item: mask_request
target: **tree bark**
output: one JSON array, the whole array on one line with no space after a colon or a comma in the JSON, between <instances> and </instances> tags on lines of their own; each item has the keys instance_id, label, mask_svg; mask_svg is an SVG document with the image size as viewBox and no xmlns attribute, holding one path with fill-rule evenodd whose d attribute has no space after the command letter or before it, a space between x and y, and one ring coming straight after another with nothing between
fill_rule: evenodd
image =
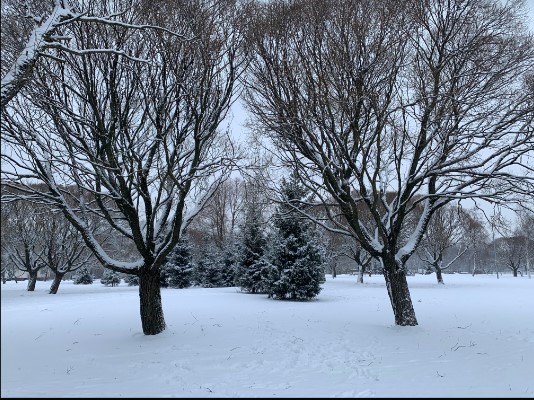
<instances>
[{"instance_id":1,"label":"tree bark","mask_svg":"<svg viewBox=\"0 0 534 400\"><path fill-rule=\"evenodd\" d=\"M143 270L139 276L140 311L143 333L146 335L155 335L161 333L166 327L161 300L160 283L160 271L159 267L154 267Z\"/></svg>"},{"instance_id":2,"label":"tree bark","mask_svg":"<svg viewBox=\"0 0 534 400\"><path fill-rule=\"evenodd\" d=\"M365 272L365 267L360 264L359 267L358 279L357 282L361 284L363 284L363 276Z\"/></svg>"},{"instance_id":3,"label":"tree bark","mask_svg":"<svg viewBox=\"0 0 534 400\"><path fill-rule=\"evenodd\" d=\"M49 294L56 294L57 292L64 275L65 274L57 273L56 272L54 279L50 288L50 290Z\"/></svg>"},{"instance_id":4,"label":"tree bark","mask_svg":"<svg viewBox=\"0 0 534 400\"><path fill-rule=\"evenodd\" d=\"M28 282L27 291L34 291L36 285L37 277L37 271L33 271L29 273L29 278Z\"/></svg>"},{"instance_id":5,"label":"tree bark","mask_svg":"<svg viewBox=\"0 0 534 400\"><path fill-rule=\"evenodd\" d=\"M441 268L440 268L436 266L435 268L436 276L438 284L444 284Z\"/></svg>"},{"instance_id":6,"label":"tree bark","mask_svg":"<svg viewBox=\"0 0 534 400\"><path fill-rule=\"evenodd\" d=\"M384 266L383 271L389 296L393 310L396 325L403 326L414 326L418 325L409 290L405 270L399 266L398 266L395 260L382 260Z\"/></svg>"}]
</instances>

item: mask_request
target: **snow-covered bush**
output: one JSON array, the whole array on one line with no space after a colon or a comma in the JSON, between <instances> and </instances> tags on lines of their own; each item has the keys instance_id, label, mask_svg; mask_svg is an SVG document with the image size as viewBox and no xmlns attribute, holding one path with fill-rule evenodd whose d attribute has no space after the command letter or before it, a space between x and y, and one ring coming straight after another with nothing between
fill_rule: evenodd
<instances>
[{"instance_id":1,"label":"snow-covered bush","mask_svg":"<svg viewBox=\"0 0 534 400\"><path fill-rule=\"evenodd\" d=\"M92 284L94 279L92 275L86 267L81 267L76 273L73 277L73 283L76 284Z\"/></svg>"},{"instance_id":2,"label":"snow-covered bush","mask_svg":"<svg viewBox=\"0 0 534 400\"><path fill-rule=\"evenodd\" d=\"M123 278L125 283L127 283L128 286L138 286L139 284L139 277L136 275L127 275Z\"/></svg>"},{"instance_id":3,"label":"snow-covered bush","mask_svg":"<svg viewBox=\"0 0 534 400\"><path fill-rule=\"evenodd\" d=\"M121 279L118 273L114 271L110 270L106 270L103 275L100 281L106 286L110 286L114 287L119 285L121 280Z\"/></svg>"}]
</instances>

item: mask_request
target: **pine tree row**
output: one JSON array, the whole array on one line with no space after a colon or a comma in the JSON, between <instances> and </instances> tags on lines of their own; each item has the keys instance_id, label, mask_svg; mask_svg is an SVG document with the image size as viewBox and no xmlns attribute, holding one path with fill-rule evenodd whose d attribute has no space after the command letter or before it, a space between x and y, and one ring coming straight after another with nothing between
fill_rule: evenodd
<instances>
[{"instance_id":1,"label":"pine tree row","mask_svg":"<svg viewBox=\"0 0 534 400\"><path fill-rule=\"evenodd\" d=\"M274 299L307 300L318 295L325 280L326 250L318 231L310 220L302 216L303 206L308 196L307 190L300 184L296 175L292 174L288 180L282 179L279 204L268 222L263 212L265 201L259 185L252 183L246 194L244 216L239 235L222 249L214 245L206 238L195 250L187 237L183 238L167 258L160 272L160 286L164 288L186 288L192 286L212 288L238 286L243 292L265 294ZM117 273L107 270L100 281L107 286L117 286L120 282L120 277ZM76 284L92 284L92 276L83 268L74 278ZM138 276L130 275L123 278L129 286L139 285Z\"/></svg>"}]
</instances>

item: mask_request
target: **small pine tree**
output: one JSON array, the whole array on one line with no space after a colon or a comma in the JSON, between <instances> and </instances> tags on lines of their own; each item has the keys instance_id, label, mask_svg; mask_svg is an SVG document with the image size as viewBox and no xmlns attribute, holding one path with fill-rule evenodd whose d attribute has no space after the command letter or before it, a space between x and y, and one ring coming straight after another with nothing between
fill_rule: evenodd
<instances>
[{"instance_id":1,"label":"small pine tree","mask_svg":"<svg viewBox=\"0 0 534 400\"><path fill-rule=\"evenodd\" d=\"M86 267L81 267L76 273L73 277L73 283L76 284L92 284L94 279L92 275Z\"/></svg>"},{"instance_id":2,"label":"small pine tree","mask_svg":"<svg viewBox=\"0 0 534 400\"><path fill-rule=\"evenodd\" d=\"M241 239L240 248L237 258L237 264L236 285L244 291L252 293L265 293L268 291L269 279L269 271L268 264L265 258L265 250L267 245L267 241L264 228L265 224L263 220L263 211L259 199L259 194L254 185L252 189L248 194L247 202L245 206L245 218L243 226L241 228Z\"/></svg>"},{"instance_id":3,"label":"small pine tree","mask_svg":"<svg viewBox=\"0 0 534 400\"><path fill-rule=\"evenodd\" d=\"M162 268L162 275L165 275L166 283L170 288L186 288L192 285L191 281L193 268L191 246L185 237L180 241L168 257Z\"/></svg>"},{"instance_id":4,"label":"small pine tree","mask_svg":"<svg viewBox=\"0 0 534 400\"><path fill-rule=\"evenodd\" d=\"M110 286L114 287L119 285L121 280L121 279L118 273L114 271L110 270L105 270L100 282L106 286Z\"/></svg>"},{"instance_id":5,"label":"small pine tree","mask_svg":"<svg viewBox=\"0 0 534 400\"><path fill-rule=\"evenodd\" d=\"M307 300L318 295L321 290L320 284L325 281L325 258L326 250L317 239L319 235L311 222L300 215L298 209L302 209L302 205L299 201L304 200L308 194L306 188L300 184L297 174L293 173L288 181L283 179L281 187L282 203L278 208L274 216L275 229L271 239L270 261L275 268L271 268L269 276L269 296L278 299Z\"/></svg>"}]
</instances>

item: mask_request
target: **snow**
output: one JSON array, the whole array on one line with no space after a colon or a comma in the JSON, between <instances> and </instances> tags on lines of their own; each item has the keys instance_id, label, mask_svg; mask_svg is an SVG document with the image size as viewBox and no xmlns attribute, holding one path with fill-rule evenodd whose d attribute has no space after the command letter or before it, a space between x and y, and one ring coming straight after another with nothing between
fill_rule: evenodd
<instances>
[{"instance_id":1,"label":"snow","mask_svg":"<svg viewBox=\"0 0 534 400\"><path fill-rule=\"evenodd\" d=\"M71 281L63 281L56 296L47 294L51 282L37 282L36 292L27 292L25 282L9 282L1 286L1 397L465 397L534 397L534 280L504 274L499 280L493 275L444 274L445 285L438 285L434 275L409 275L408 279L419 325L415 327L396 327L382 276L364 277L365 284L356 284L357 276L341 275L334 279L328 276L317 299L307 302L279 301L241 292L236 288L217 288L161 289L167 328L161 335L145 336L141 330L138 287L106 287L95 281L94 285L73 285Z\"/></svg>"}]
</instances>

